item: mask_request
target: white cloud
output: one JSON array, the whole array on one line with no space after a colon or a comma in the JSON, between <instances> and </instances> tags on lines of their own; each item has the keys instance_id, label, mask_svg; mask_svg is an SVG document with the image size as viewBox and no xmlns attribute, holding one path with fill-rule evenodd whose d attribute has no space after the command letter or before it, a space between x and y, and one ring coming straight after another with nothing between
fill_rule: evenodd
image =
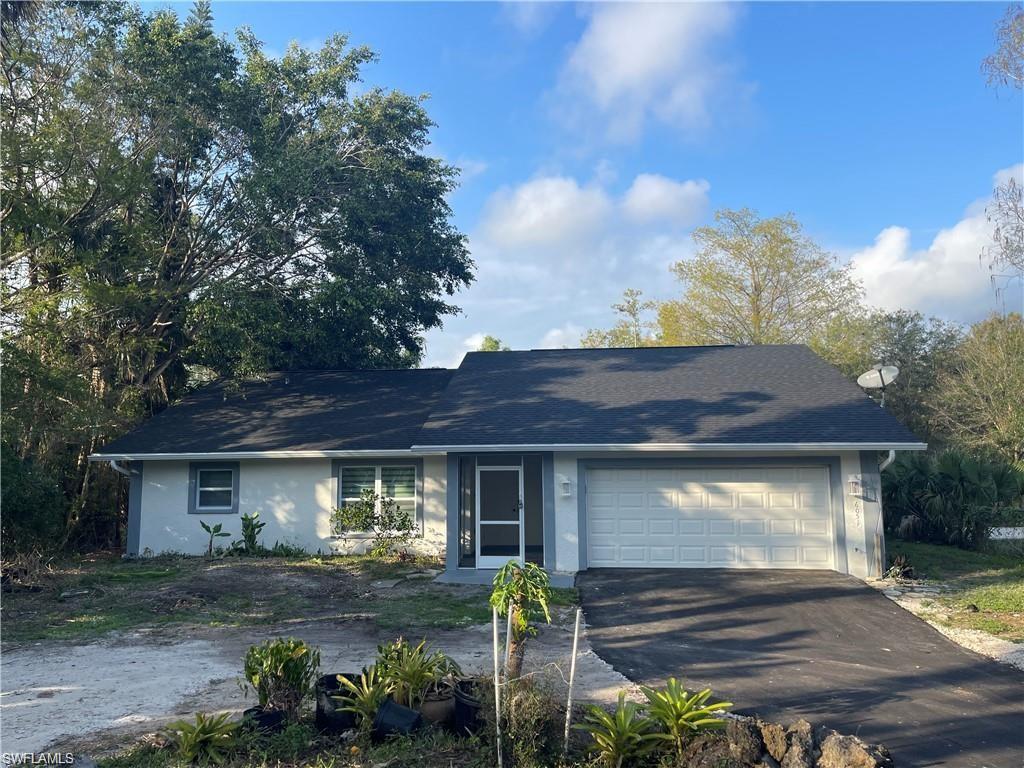
<instances>
[{"instance_id":1,"label":"white cloud","mask_svg":"<svg viewBox=\"0 0 1024 768\"><path fill-rule=\"evenodd\" d=\"M499 190L491 197L485 209L483 230L489 239L509 247L555 244L568 241L578 241L596 229L607 216L612 206L611 200L602 188L596 186L582 187L572 178L555 176L538 178L511 189L506 187Z\"/></svg>"},{"instance_id":2,"label":"white cloud","mask_svg":"<svg viewBox=\"0 0 1024 768\"><path fill-rule=\"evenodd\" d=\"M647 174L630 180L623 195L612 189L615 174L603 173L587 185L567 176L543 176L497 191L485 205L481 226L470 235L469 246L477 266L475 284L456 300L465 315L446 320L446 330L428 333L427 364L456 365L465 351L478 346L483 334L468 334L484 327L514 349L575 347L586 328L610 326L616 319L611 307L628 287L646 288L651 298L668 298L677 287L668 270L669 264L692 253L691 240L682 225L691 226L707 206L708 182L701 180L677 180Z\"/></svg>"},{"instance_id":3,"label":"white cloud","mask_svg":"<svg viewBox=\"0 0 1024 768\"><path fill-rule=\"evenodd\" d=\"M708 205L708 191L711 185L705 180L690 180L679 182L657 174L640 174L635 179L626 194L622 204L625 215L634 221L647 222L659 219L674 223L679 226L690 226L700 219L706 212Z\"/></svg>"},{"instance_id":4,"label":"white cloud","mask_svg":"<svg viewBox=\"0 0 1024 768\"><path fill-rule=\"evenodd\" d=\"M876 238L874 244L852 254L851 261L855 274L864 284L868 303L886 309L906 308L961 321L977 320L997 307L989 273L981 255L991 243L992 227L984 212L986 199L971 204L958 222L939 231L926 248L916 250L912 247L910 230L899 226L886 227ZM1019 179L1024 166L1018 165L999 171L994 178L995 185L1015 174Z\"/></svg>"},{"instance_id":5,"label":"white cloud","mask_svg":"<svg viewBox=\"0 0 1024 768\"><path fill-rule=\"evenodd\" d=\"M571 348L577 346L584 331L581 327L571 322L569 322L561 326L549 329L542 337L536 348L545 349Z\"/></svg>"},{"instance_id":6,"label":"white cloud","mask_svg":"<svg viewBox=\"0 0 1024 768\"><path fill-rule=\"evenodd\" d=\"M501 8L501 14L516 30L525 35L531 36L536 34L544 28L558 9L558 3L538 0L525 1L519 0L514 2L503 2Z\"/></svg>"},{"instance_id":7,"label":"white cloud","mask_svg":"<svg viewBox=\"0 0 1024 768\"><path fill-rule=\"evenodd\" d=\"M583 112L596 111L607 127L609 139L630 141L640 134L647 120L653 117L689 133L702 131L710 125L712 104L723 94L737 95L748 89L729 82L732 66L719 52L719 44L730 36L736 21L735 7L729 3L643 3L599 4L592 9L588 26L571 53L560 78L559 110L572 109L574 100L579 102ZM587 119L587 115L576 115L577 119Z\"/></svg>"}]
</instances>

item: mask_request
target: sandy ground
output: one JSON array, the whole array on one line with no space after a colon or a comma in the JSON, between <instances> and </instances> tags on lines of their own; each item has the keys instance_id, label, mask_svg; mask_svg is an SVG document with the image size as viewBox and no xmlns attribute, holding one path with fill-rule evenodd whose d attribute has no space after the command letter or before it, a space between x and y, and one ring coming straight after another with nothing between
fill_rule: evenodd
<instances>
[{"instance_id":1,"label":"sandy ground","mask_svg":"<svg viewBox=\"0 0 1024 768\"><path fill-rule=\"evenodd\" d=\"M85 645L41 643L4 653L0 670L0 753L52 749L97 752L127 743L131 737L152 732L174 720L199 711L240 711L254 702L251 693L247 699L240 686L243 656L249 645L277 636L295 636L321 648L321 672L352 672L373 661L378 643L393 639L394 635L376 628L370 621L322 621L263 628L166 628L116 634ZM556 694L564 695L570 666L572 643L571 615L566 611L554 626L546 627L529 643L525 667L546 680ZM491 670L492 627L480 626L466 629L430 632L427 640L459 662L468 674ZM583 635L577 663L577 701L612 702L621 688L632 689L630 682L595 655Z\"/></svg>"},{"instance_id":2,"label":"sandy ground","mask_svg":"<svg viewBox=\"0 0 1024 768\"><path fill-rule=\"evenodd\" d=\"M1005 640L979 630L948 627L935 620L934 599L942 594L946 587L940 584L927 584L921 585L889 579L879 579L866 582L871 586L881 591L891 600L928 623L945 636L965 648L974 652L1020 669L1024 671L1024 645Z\"/></svg>"}]
</instances>

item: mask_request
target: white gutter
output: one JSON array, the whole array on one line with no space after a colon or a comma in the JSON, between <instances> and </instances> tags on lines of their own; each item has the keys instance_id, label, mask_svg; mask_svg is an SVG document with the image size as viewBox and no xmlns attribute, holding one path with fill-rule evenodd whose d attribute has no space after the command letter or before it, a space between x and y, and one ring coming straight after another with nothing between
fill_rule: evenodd
<instances>
[{"instance_id":1,"label":"white gutter","mask_svg":"<svg viewBox=\"0 0 1024 768\"><path fill-rule=\"evenodd\" d=\"M138 460L155 461L190 460L294 459L313 458L405 457L423 455L440 455L451 452L469 452L486 453L536 451L609 452L711 452L715 453L756 452L785 452L816 453L842 451L873 451L926 450L927 443L819 443L658 443L590 444L584 443L562 444L414 445L409 449L373 450L282 450L271 451L113 454L99 453L91 454L88 460L116 462Z\"/></svg>"},{"instance_id":2,"label":"white gutter","mask_svg":"<svg viewBox=\"0 0 1024 768\"><path fill-rule=\"evenodd\" d=\"M666 451L687 452L735 452L739 451L760 452L805 452L907 450L926 450L927 443L857 443L818 442L814 443L661 443L589 444L582 443L566 444L500 444L478 445L414 445L411 450L416 453L479 452L554 451L603 452L662 452Z\"/></svg>"},{"instance_id":3,"label":"white gutter","mask_svg":"<svg viewBox=\"0 0 1024 768\"><path fill-rule=\"evenodd\" d=\"M116 462L138 460L221 460L266 459L318 458L373 457L407 457L414 454L411 449L392 449L388 450L310 450L244 451L238 452L224 451L181 453L143 453L121 454L95 453L88 457L89 461L101 462L105 461Z\"/></svg>"}]
</instances>

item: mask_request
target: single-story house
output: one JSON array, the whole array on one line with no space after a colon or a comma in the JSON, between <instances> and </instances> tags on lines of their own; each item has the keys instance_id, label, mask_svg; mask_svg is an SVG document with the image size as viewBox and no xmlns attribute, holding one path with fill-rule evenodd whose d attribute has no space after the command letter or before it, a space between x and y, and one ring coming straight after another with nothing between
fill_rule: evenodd
<instances>
[{"instance_id":1,"label":"single-story house","mask_svg":"<svg viewBox=\"0 0 1024 768\"><path fill-rule=\"evenodd\" d=\"M131 476L127 553L204 552L208 541L198 522L218 522L237 538L240 514L260 512L265 543L288 542L312 552L353 552L366 546L366 534L332 531L330 513L370 489L394 499L415 516L415 550L445 555L447 580L481 581L510 558L540 563L562 583L586 568L700 567L829 569L862 577L879 575L884 566L879 463L896 450L921 450L927 446L842 374L803 345L608 348L469 353L457 369L278 372L256 383L205 386L92 456Z\"/></svg>"}]
</instances>

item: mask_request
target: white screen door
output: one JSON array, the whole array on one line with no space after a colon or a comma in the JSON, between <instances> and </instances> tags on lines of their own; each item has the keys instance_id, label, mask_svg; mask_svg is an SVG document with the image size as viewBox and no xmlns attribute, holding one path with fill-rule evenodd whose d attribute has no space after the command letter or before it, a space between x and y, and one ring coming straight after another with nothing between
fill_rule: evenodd
<instances>
[{"instance_id":1,"label":"white screen door","mask_svg":"<svg viewBox=\"0 0 1024 768\"><path fill-rule=\"evenodd\" d=\"M478 466L476 474L476 517L477 521L476 540L476 568L499 568L511 559L522 564L524 558L522 469L518 466Z\"/></svg>"}]
</instances>

